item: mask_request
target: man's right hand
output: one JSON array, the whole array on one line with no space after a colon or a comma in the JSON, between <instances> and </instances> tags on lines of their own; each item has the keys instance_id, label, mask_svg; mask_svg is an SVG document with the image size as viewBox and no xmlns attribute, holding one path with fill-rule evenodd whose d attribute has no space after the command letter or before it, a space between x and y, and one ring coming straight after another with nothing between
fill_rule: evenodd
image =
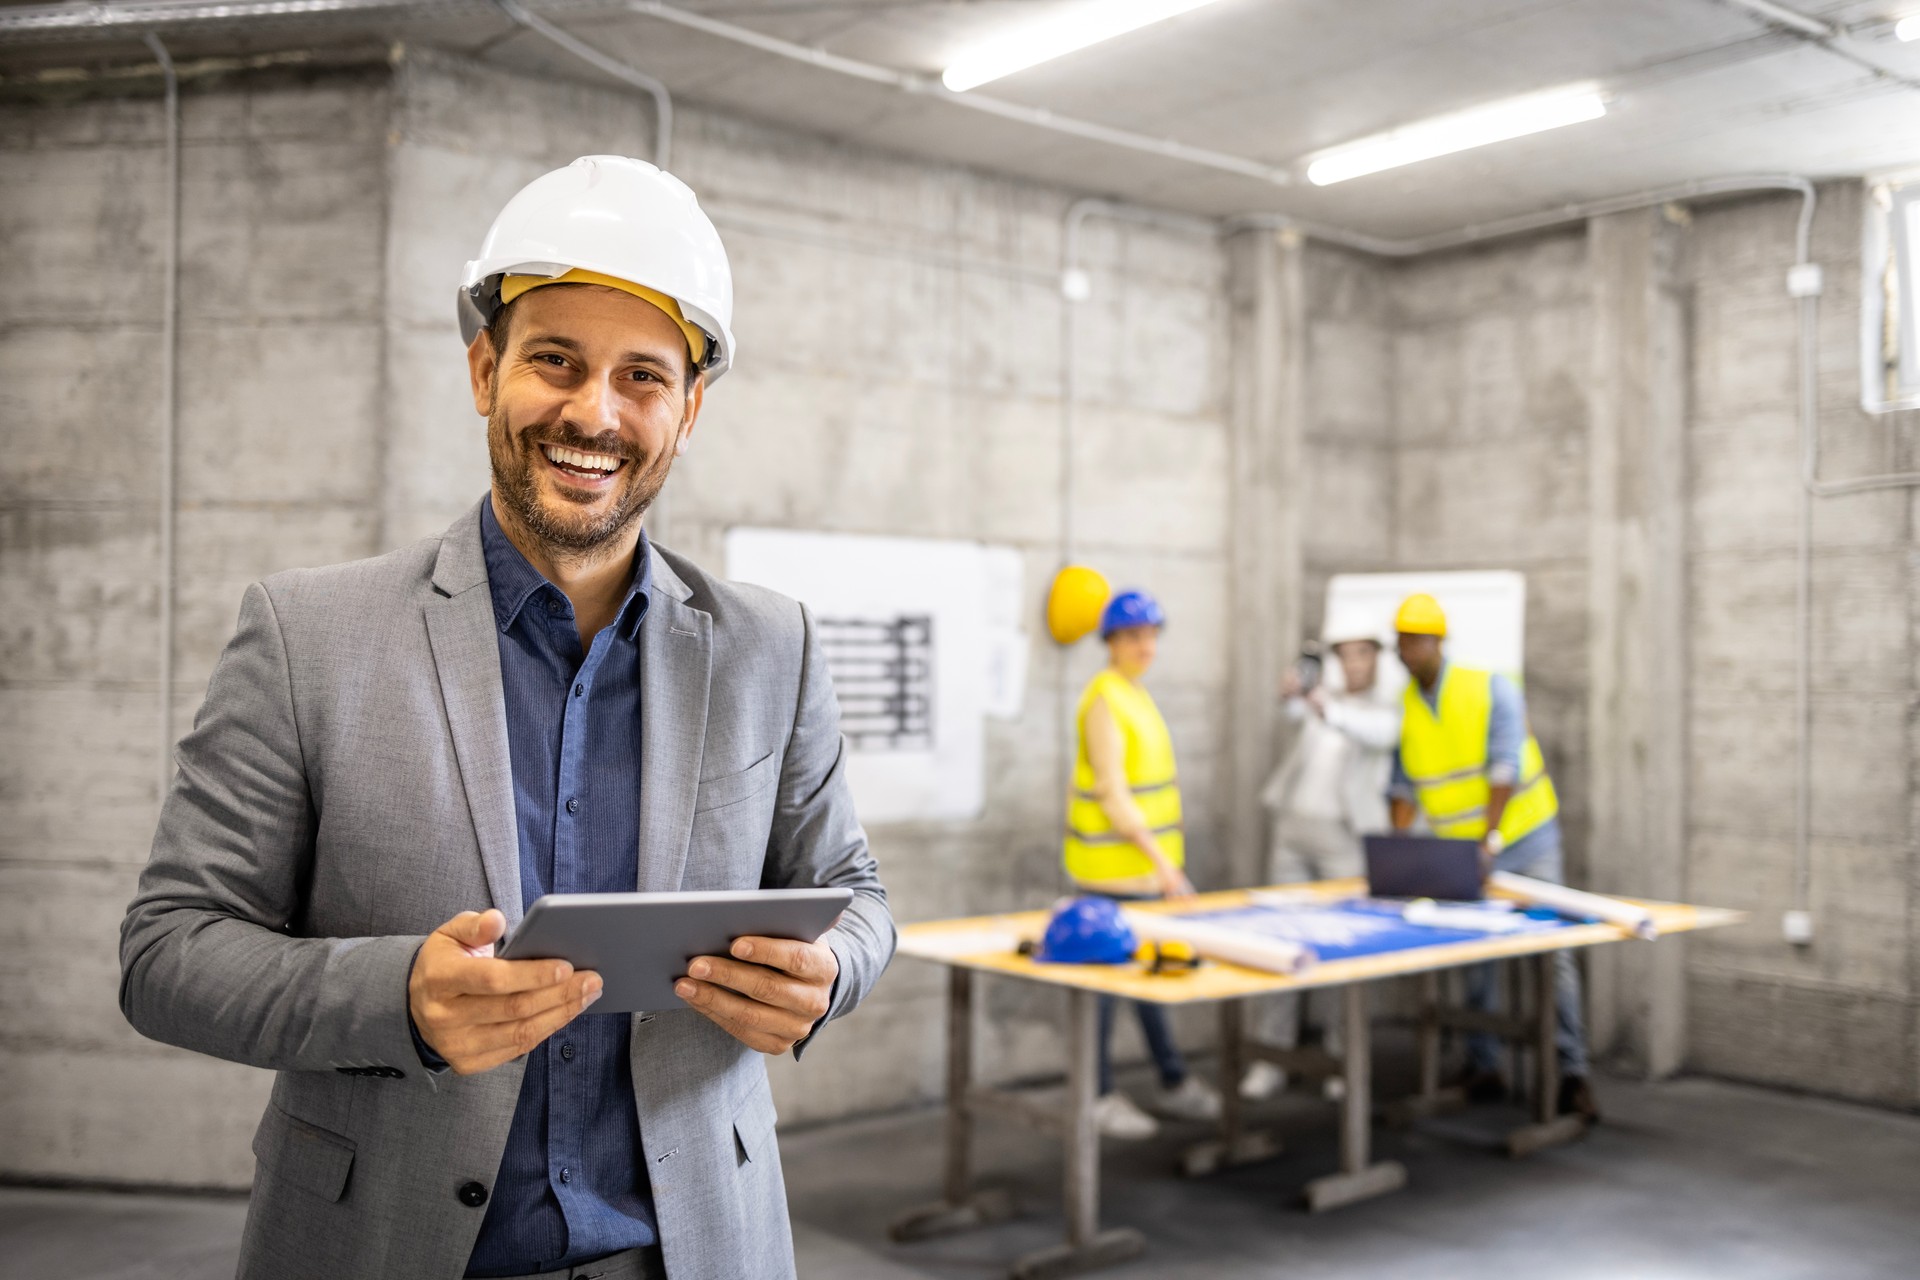
<instances>
[{"instance_id":1,"label":"man's right hand","mask_svg":"<svg viewBox=\"0 0 1920 1280\"><path fill-rule=\"evenodd\" d=\"M409 1009L418 1034L459 1076L484 1072L529 1052L599 999L604 984L592 971L575 972L567 962L558 960L504 960L493 957L493 948L507 930L504 916L498 910L460 913L434 931L418 951L408 982Z\"/></svg>"}]
</instances>

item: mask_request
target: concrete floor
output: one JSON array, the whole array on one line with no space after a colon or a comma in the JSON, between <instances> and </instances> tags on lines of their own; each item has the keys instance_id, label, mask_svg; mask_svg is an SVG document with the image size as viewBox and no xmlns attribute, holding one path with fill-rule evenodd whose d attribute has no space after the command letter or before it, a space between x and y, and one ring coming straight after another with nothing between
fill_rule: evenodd
<instances>
[{"instance_id":1,"label":"concrete floor","mask_svg":"<svg viewBox=\"0 0 1920 1280\"><path fill-rule=\"evenodd\" d=\"M1412 1185L1398 1195L1315 1218L1295 1206L1300 1181L1333 1166L1332 1108L1297 1096L1268 1109L1290 1140L1286 1155L1272 1163L1193 1183L1169 1175L1172 1160L1194 1130L1170 1131L1149 1144L1111 1145L1105 1165L1105 1223L1140 1227L1151 1241L1145 1258L1104 1274L1123 1278L1323 1280L1390 1275L1400 1280L1538 1275L1563 1280L1909 1280L1920 1275L1920 1118L1703 1080L1656 1085L1603 1081L1607 1123L1580 1144L1516 1164L1476 1145L1506 1118L1495 1108L1410 1135L1381 1135L1381 1152L1408 1164ZM783 1136L800 1271L809 1280L977 1280L1002 1274L1012 1258L1058 1239L1058 1160L1043 1140L1000 1124L983 1124L978 1152L985 1180L1014 1189L1030 1214L994 1229L905 1247L886 1242L887 1219L937 1189L941 1124L936 1113L913 1113ZM76 1277L86 1280L209 1280L231 1276L245 1201L235 1198L0 1188L0 1278Z\"/></svg>"}]
</instances>

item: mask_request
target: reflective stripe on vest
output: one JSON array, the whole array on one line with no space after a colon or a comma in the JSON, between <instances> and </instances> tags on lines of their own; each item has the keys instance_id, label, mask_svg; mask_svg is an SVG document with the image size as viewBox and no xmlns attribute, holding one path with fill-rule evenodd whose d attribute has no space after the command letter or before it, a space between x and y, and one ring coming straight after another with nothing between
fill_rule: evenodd
<instances>
[{"instance_id":1,"label":"reflective stripe on vest","mask_svg":"<svg viewBox=\"0 0 1920 1280\"><path fill-rule=\"evenodd\" d=\"M1486 834L1488 735L1492 712L1491 673L1448 667L1443 674L1436 713L1421 695L1417 683L1407 685L1400 750L1402 763L1415 788L1421 808L1435 835L1481 840ZM1520 778L1498 824L1504 840L1510 845L1554 819L1558 811L1557 796L1536 738L1528 731L1521 753Z\"/></svg>"},{"instance_id":2,"label":"reflective stripe on vest","mask_svg":"<svg viewBox=\"0 0 1920 1280\"><path fill-rule=\"evenodd\" d=\"M1079 738L1072 794L1069 798L1063 853L1066 871L1073 879L1086 882L1116 881L1154 874L1155 868L1147 855L1115 832L1097 798L1097 783L1086 751L1085 717L1095 698L1103 698L1122 736L1124 772L1131 794L1148 827L1173 866L1185 865L1181 801L1171 737L1154 701L1145 689L1109 669L1097 674L1080 697L1076 717Z\"/></svg>"}]
</instances>

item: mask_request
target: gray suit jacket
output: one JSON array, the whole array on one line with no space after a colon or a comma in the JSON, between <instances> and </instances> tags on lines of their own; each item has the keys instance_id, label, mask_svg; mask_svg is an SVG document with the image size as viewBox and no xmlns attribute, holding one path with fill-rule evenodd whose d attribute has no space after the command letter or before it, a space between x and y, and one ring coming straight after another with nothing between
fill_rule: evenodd
<instances>
[{"instance_id":1,"label":"gray suit jacket","mask_svg":"<svg viewBox=\"0 0 1920 1280\"><path fill-rule=\"evenodd\" d=\"M136 1029L155 1039L279 1073L254 1143L257 1168L239 1275L277 1280L461 1276L484 1214L460 1193L496 1178L525 1060L471 1078L426 1073L410 1040L406 986L422 938L458 911L498 906L514 925L523 911L497 634L475 508L444 535L366 562L280 574L250 588L193 730L177 748L178 771L122 935L122 1008ZM848 790L836 702L809 615L791 599L710 577L676 555L654 550L652 599L641 630L642 739L639 891L845 885L856 898L828 940L842 968L829 1018L847 1012L866 995L891 957L896 932ZM690 1009L633 1018L631 1070L665 1260L673 1280L790 1277L793 1254L764 1060Z\"/></svg>"}]
</instances>

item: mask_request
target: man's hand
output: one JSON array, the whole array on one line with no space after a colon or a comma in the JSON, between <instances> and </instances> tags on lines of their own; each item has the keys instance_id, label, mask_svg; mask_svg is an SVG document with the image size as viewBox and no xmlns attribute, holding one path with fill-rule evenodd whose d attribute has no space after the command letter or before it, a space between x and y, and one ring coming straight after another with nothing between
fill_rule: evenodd
<instances>
[{"instance_id":1,"label":"man's hand","mask_svg":"<svg viewBox=\"0 0 1920 1280\"><path fill-rule=\"evenodd\" d=\"M598 999L604 987L600 977L591 971L575 972L567 962L558 960L504 960L493 957L494 944L505 934L505 918L497 909L482 913L462 912L438 928L419 949L408 983L409 1009L419 1036L461 1076L484 1072L530 1052Z\"/></svg>"},{"instance_id":2,"label":"man's hand","mask_svg":"<svg viewBox=\"0 0 1920 1280\"><path fill-rule=\"evenodd\" d=\"M748 936L734 941L730 957L697 956L689 965L688 976L677 981L674 991L694 1009L746 1045L769 1056L783 1054L809 1035L829 1009L831 993L839 971L838 959L827 944Z\"/></svg>"},{"instance_id":3,"label":"man's hand","mask_svg":"<svg viewBox=\"0 0 1920 1280\"><path fill-rule=\"evenodd\" d=\"M1279 691L1283 698L1291 698L1303 696L1303 685L1297 667L1289 666L1282 676Z\"/></svg>"}]
</instances>

